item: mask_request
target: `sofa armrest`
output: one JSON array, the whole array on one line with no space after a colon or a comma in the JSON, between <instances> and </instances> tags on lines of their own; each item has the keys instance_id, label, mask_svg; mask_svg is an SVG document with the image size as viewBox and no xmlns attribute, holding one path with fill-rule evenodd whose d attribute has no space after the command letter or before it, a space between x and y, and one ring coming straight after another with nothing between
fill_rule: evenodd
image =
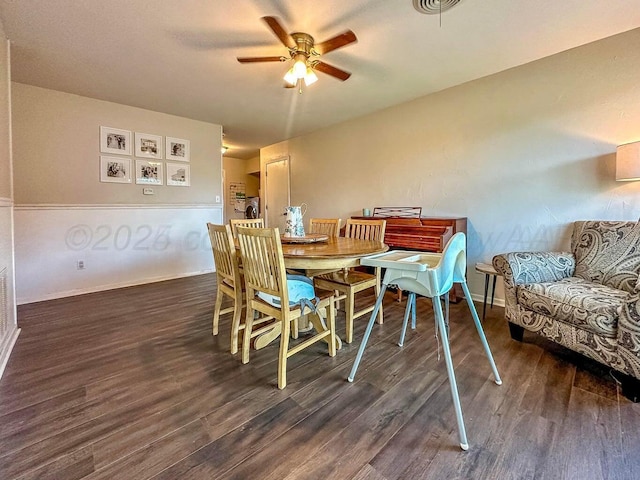
<instances>
[{"instance_id":1,"label":"sofa armrest","mask_svg":"<svg viewBox=\"0 0 640 480\"><path fill-rule=\"evenodd\" d=\"M506 285L512 286L520 284L531 283L549 282L556 281L572 276L575 271L575 258L572 253L564 252L513 252L494 256L493 261L493 266L504 279Z\"/></svg>"},{"instance_id":2,"label":"sofa armrest","mask_svg":"<svg viewBox=\"0 0 640 480\"><path fill-rule=\"evenodd\" d=\"M495 269L504 278L505 306L505 316L508 321L517 323L518 313L516 290L516 285L528 283L556 281L573 275L575 271L575 258L572 253L562 252L515 252L495 255L492 262Z\"/></svg>"},{"instance_id":3,"label":"sofa armrest","mask_svg":"<svg viewBox=\"0 0 640 480\"><path fill-rule=\"evenodd\" d=\"M636 293L626 303L623 307L619 318L618 331L618 351L620 364L618 368L640 380L640 294Z\"/></svg>"}]
</instances>

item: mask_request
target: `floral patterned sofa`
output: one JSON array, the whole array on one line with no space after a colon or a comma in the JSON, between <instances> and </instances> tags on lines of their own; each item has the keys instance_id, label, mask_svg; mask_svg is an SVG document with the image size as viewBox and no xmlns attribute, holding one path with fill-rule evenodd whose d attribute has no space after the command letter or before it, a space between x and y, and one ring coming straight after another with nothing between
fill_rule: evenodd
<instances>
[{"instance_id":1,"label":"floral patterned sofa","mask_svg":"<svg viewBox=\"0 0 640 480\"><path fill-rule=\"evenodd\" d=\"M573 226L570 252L517 252L498 255L493 258L493 265L504 278L505 290L505 316L508 321L512 338L522 341L524 329L534 332L610 367L623 375L613 374L622 382L623 394L635 401L640 401L640 222L596 221L576 221Z\"/></svg>"}]
</instances>

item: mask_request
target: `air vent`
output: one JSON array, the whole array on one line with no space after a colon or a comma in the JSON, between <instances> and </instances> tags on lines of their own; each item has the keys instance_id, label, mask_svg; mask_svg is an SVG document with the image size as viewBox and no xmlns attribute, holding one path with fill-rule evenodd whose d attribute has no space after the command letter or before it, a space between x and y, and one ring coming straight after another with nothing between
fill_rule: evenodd
<instances>
[{"instance_id":1,"label":"air vent","mask_svg":"<svg viewBox=\"0 0 640 480\"><path fill-rule=\"evenodd\" d=\"M418 12L426 14L439 14L457 5L461 0L413 0L414 7Z\"/></svg>"}]
</instances>

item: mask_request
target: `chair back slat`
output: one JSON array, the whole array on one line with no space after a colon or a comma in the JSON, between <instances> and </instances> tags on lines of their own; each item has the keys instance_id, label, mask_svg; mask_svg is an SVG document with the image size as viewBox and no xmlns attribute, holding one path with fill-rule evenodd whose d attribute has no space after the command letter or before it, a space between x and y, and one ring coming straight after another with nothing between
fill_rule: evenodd
<instances>
[{"instance_id":1,"label":"chair back slat","mask_svg":"<svg viewBox=\"0 0 640 480\"><path fill-rule=\"evenodd\" d=\"M219 225L207 223L207 226L213 254L216 271L219 279L227 279L236 282L239 278L238 262L231 230L228 225Z\"/></svg>"},{"instance_id":2,"label":"chair back slat","mask_svg":"<svg viewBox=\"0 0 640 480\"><path fill-rule=\"evenodd\" d=\"M372 220L354 219L348 218L346 224L345 233L345 237L362 239L365 240L371 240L383 242L386 228L386 220Z\"/></svg>"},{"instance_id":3,"label":"chair back slat","mask_svg":"<svg viewBox=\"0 0 640 480\"><path fill-rule=\"evenodd\" d=\"M233 238L237 238L237 230L236 230L238 226L246 227L259 228L264 228L265 224L263 218L258 218L256 219L230 219L229 222L230 223L233 236Z\"/></svg>"},{"instance_id":4,"label":"chair back slat","mask_svg":"<svg viewBox=\"0 0 640 480\"><path fill-rule=\"evenodd\" d=\"M247 290L259 291L279 297L282 305L288 306L288 294L286 286L286 271L280 238L279 228L260 228L238 227L237 231L244 272L244 277Z\"/></svg>"},{"instance_id":5,"label":"chair back slat","mask_svg":"<svg viewBox=\"0 0 640 480\"><path fill-rule=\"evenodd\" d=\"M331 237L338 237L340 228L340 218L310 218L310 227L309 229L310 233L319 234L325 234Z\"/></svg>"}]
</instances>

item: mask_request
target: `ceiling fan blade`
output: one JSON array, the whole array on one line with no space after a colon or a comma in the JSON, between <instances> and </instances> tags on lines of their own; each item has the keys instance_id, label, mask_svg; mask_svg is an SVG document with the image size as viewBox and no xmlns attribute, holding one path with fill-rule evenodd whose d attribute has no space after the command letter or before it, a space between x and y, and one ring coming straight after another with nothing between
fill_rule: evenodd
<instances>
[{"instance_id":1,"label":"ceiling fan blade","mask_svg":"<svg viewBox=\"0 0 640 480\"><path fill-rule=\"evenodd\" d=\"M357 42L357 38L355 34L351 30L347 30L341 34L331 38L316 45L314 48L318 53L322 55L352 43Z\"/></svg>"},{"instance_id":2,"label":"ceiling fan blade","mask_svg":"<svg viewBox=\"0 0 640 480\"><path fill-rule=\"evenodd\" d=\"M276 17L266 16L261 18L269 27L282 43L288 48L292 48L296 46L294 39L286 32L284 28Z\"/></svg>"},{"instance_id":3,"label":"ceiling fan blade","mask_svg":"<svg viewBox=\"0 0 640 480\"><path fill-rule=\"evenodd\" d=\"M317 61L313 66L314 69L320 71L324 73L332 76L342 81L347 80L351 75L351 73L345 71L331 65L325 63L321 61Z\"/></svg>"},{"instance_id":4,"label":"ceiling fan blade","mask_svg":"<svg viewBox=\"0 0 640 480\"><path fill-rule=\"evenodd\" d=\"M286 61L286 58L281 56L271 56L267 57L237 57L238 62L243 63L247 63L268 62L274 62L278 61L281 62Z\"/></svg>"}]
</instances>

